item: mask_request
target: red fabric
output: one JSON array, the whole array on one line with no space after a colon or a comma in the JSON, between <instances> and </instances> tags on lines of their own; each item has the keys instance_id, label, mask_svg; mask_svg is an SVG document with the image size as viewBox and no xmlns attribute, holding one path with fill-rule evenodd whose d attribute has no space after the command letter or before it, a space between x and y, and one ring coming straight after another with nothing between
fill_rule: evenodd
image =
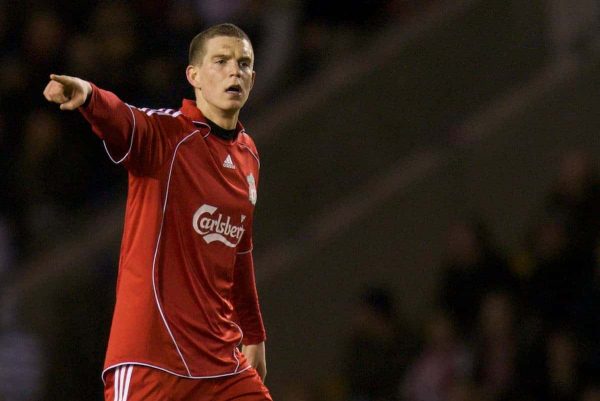
<instances>
[{"instance_id":1,"label":"red fabric","mask_svg":"<svg viewBox=\"0 0 600 401\"><path fill-rule=\"evenodd\" d=\"M244 343L251 344L265 341L265 335L255 286L252 253L252 226L255 197L259 174L258 155L253 141L238 123L238 137L233 141L226 141L214 136L194 102L185 100L181 111L140 109L126 105L113 94L93 86L90 102L81 112L90 123L94 132L103 140L112 159L123 164L130 174L124 229L120 254L116 304L104 369L123 363L141 363L190 377L202 377L235 373L245 368L238 347L245 332Z\"/></svg>"},{"instance_id":2,"label":"red fabric","mask_svg":"<svg viewBox=\"0 0 600 401\"><path fill-rule=\"evenodd\" d=\"M106 374L105 395L105 401L236 401L272 401L269 392L254 369L249 369L236 375L212 379L190 379L178 377L158 370L142 366L126 365L111 370ZM119 377L115 381L115 376Z\"/></svg>"}]
</instances>

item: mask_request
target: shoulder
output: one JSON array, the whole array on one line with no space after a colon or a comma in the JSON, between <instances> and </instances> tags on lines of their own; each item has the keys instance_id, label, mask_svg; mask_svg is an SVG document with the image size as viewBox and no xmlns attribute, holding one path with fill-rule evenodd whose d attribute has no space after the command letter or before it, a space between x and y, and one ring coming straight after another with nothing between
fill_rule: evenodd
<instances>
[{"instance_id":1,"label":"shoulder","mask_svg":"<svg viewBox=\"0 0 600 401\"><path fill-rule=\"evenodd\" d=\"M239 140L239 143L252 147L253 149L257 149L254 141L250 134L247 132L245 128L243 128L240 132L238 140Z\"/></svg>"},{"instance_id":2,"label":"shoulder","mask_svg":"<svg viewBox=\"0 0 600 401\"><path fill-rule=\"evenodd\" d=\"M181 128L183 130L194 128L193 122L179 110L168 108L161 108L157 109L146 107L139 107L128 105L132 109L144 114L147 119L155 121L159 124L164 125L173 129Z\"/></svg>"},{"instance_id":3,"label":"shoulder","mask_svg":"<svg viewBox=\"0 0 600 401\"><path fill-rule=\"evenodd\" d=\"M250 153L260 164L258 151L254 141L250 135L244 130L242 130L239 135L238 142L238 146L243 150Z\"/></svg>"},{"instance_id":4,"label":"shoulder","mask_svg":"<svg viewBox=\"0 0 600 401\"><path fill-rule=\"evenodd\" d=\"M140 107L129 105L131 107L140 111L144 113L149 117L162 118L176 118L182 115L182 112L178 110L167 108L163 108L157 109L146 107Z\"/></svg>"}]
</instances>

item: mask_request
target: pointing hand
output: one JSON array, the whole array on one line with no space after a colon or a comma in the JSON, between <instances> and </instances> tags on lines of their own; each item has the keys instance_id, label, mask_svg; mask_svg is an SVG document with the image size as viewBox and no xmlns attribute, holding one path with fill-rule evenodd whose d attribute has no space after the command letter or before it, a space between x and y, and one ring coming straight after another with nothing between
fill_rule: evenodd
<instances>
[{"instance_id":1,"label":"pointing hand","mask_svg":"<svg viewBox=\"0 0 600 401\"><path fill-rule=\"evenodd\" d=\"M48 83L43 92L44 96L48 101L59 104L61 110L74 110L84 104L87 98L92 93L92 88L90 83L79 78L63 75L59 75L51 74L49 83Z\"/></svg>"}]
</instances>

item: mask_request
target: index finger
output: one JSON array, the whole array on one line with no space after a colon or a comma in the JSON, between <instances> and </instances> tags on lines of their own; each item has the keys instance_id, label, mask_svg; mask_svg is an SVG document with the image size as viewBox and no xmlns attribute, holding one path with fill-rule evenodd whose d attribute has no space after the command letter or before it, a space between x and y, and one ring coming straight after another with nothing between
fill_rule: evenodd
<instances>
[{"instance_id":1,"label":"index finger","mask_svg":"<svg viewBox=\"0 0 600 401\"><path fill-rule=\"evenodd\" d=\"M51 80L55 81L64 85L66 85L72 83L73 79L73 78L68 76L62 75L51 74L50 77Z\"/></svg>"}]
</instances>

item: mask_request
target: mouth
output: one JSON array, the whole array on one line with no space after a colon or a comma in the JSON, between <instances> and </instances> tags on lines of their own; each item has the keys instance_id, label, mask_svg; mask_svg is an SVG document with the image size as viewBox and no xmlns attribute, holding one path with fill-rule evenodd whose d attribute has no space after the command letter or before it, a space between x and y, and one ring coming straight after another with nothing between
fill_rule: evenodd
<instances>
[{"instance_id":1,"label":"mouth","mask_svg":"<svg viewBox=\"0 0 600 401\"><path fill-rule=\"evenodd\" d=\"M236 84L234 85L232 85L226 88L225 92L229 94L236 95L241 95L242 91L241 86Z\"/></svg>"}]
</instances>

